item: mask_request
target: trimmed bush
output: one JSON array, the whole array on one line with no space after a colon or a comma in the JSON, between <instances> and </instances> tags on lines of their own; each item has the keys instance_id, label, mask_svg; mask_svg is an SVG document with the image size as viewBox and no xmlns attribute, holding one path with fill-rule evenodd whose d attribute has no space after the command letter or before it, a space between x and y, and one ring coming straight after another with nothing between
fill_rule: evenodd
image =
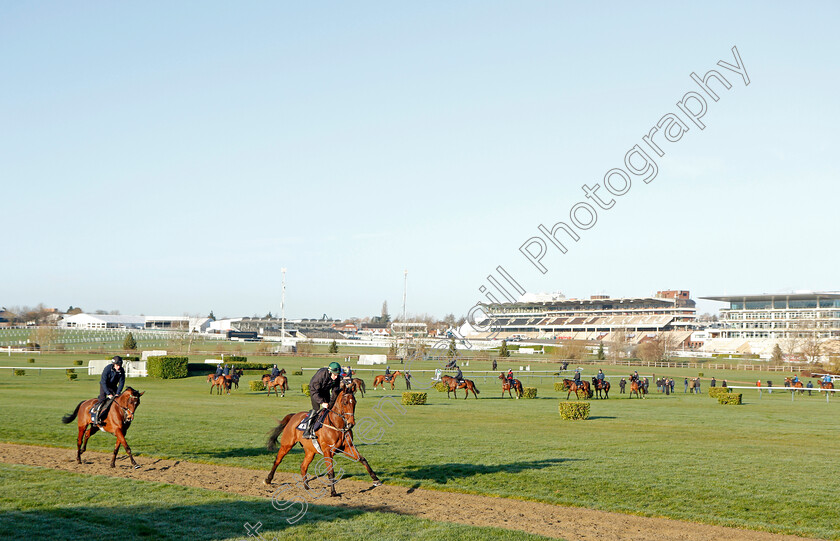
<instances>
[{"instance_id":1,"label":"trimmed bush","mask_svg":"<svg viewBox=\"0 0 840 541\"><path fill-rule=\"evenodd\" d=\"M554 382L554 390L559 392L567 390L564 386L564 382Z\"/></svg>"},{"instance_id":2,"label":"trimmed bush","mask_svg":"<svg viewBox=\"0 0 840 541\"><path fill-rule=\"evenodd\" d=\"M310 391L308 385L309 384L302 384L302 391L306 396L310 396Z\"/></svg>"},{"instance_id":3,"label":"trimmed bush","mask_svg":"<svg viewBox=\"0 0 840 541\"><path fill-rule=\"evenodd\" d=\"M262 380L251 380L249 383L250 390L253 391L265 391L266 387Z\"/></svg>"},{"instance_id":4,"label":"trimmed bush","mask_svg":"<svg viewBox=\"0 0 840 541\"><path fill-rule=\"evenodd\" d=\"M447 392L449 388L449 386L448 386L442 382L439 382L435 384L435 389L440 392Z\"/></svg>"},{"instance_id":5,"label":"trimmed bush","mask_svg":"<svg viewBox=\"0 0 840 541\"><path fill-rule=\"evenodd\" d=\"M302 370L297 370L293 372L292 371L292 375L298 376L302 376L303 374Z\"/></svg>"},{"instance_id":6,"label":"trimmed bush","mask_svg":"<svg viewBox=\"0 0 840 541\"><path fill-rule=\"evenodd\" d=\"M248 362L246 356L226 356L222 362L226 363L230 365L235 364L242 364ZM273 365L268 366L274 366Z\"/></svg>"},{"instance_id":7,"label":"trimmed bush","mask_svg":"<svg viewBox=\"0 0 840 541\"><path fill-rule=\"evenodd\" d=\"M69 372L71 373L67 373L66 375L69 381L73 381L73 380L77 379L78 376L79 375L74 372Z\"/></svg>"},{"instance_id":8,"label":"trimmed bush","mask_svg":"<svg viewBox=\"0 0 840 541\"><path fill-rule=\"evenodd\" d=\"M718 400L719 404L726 405L742 405L742 393L725 393L718 396Z\"/></svg>"},{"instance_id":9,"label":"trimmed bush","mask_svg":"<svg viewBox=\"0 0 840 541\"><path fill-rule=\"evenodd\" d=\"M177 356L154 356L147 359L147 372L149 377L160 379L176 379L188 377L188 358Z\"/></svg>"},{"instance_id":10,"label":"trimmed bush","mask_svg":"<svg viewBox=\"0 0 840 541\"><path fill-rule=\"evenodd\" d=\"M558 408L561 419L566 420L584 420L588 418L590 413L590 402L574 402L560 401Z\"/></svg>"},{"instance_id":11,"label":"trimmed bush","mask_svg":"<svg viewBox=\"0 0 840 541\"><path fill-rule=\"evenodd\" d=\"M17 376L25 376L25 370L23 369L14 369L14 375Z\"/></svg>"},{"instance_id":12,"label":"trimmed bush","mask_svg":"<svg viewBox=\"0 0 840 541\"><path fill-rule=\"evenodd\" d=\"M704 377L704 373L703 372L699 372L698 375L698 377Z\"/></svg>"},{"instance_id":13,"label":"trimmed bush","mask_svg":"<svg viewBox=\"0 0 840 541\"><path fill-rule=\"evenodd\" d=\"M427 397L427 393L423 392L418 392L408 391L402 393L402 405L422 405L426 404Z\"/></svg>"},{"instance_id":14,"label":"trimmed bush","mask_svg":"<svg viewBox=\"0 0 840 541\"><path fill-rule=\"evenodd\" d=\"M82 366L84 363L84 361L82 360L76 360L75 359L74 364L78 366Z\"/></svg>"},{"instance_id":15,"label":"trimmed bush","mask_svg":"<svg viewBox=\"0 0 840 541\"><path fill-rule=\"evenodd\" d=\"M523 398L529 399L533 399L536 398L537 394L537 388L529 387L524 387L523 390Z\"/></svg>"},{"instance_id":16,"label":"trimmed bush","mask_svg":"<svg viewBox=\"0 0 840 541\"><path fill-rule=\"evenodd\" d=\"M69 375L70 374L76 373L75 370L76 369L67 369L66 368L65 373Z\"/></svg>"},{"instance_id":17,"label":"trimmed bush","mask_svg":"<svg viewBox=\"0 0 840 541\"><path fill-rule=\"evenodd\" d=\"M728 394L728 388L722 387L714 387L708 389L708 395L713 398L717 398L722 395Z\"/></svg>"},{"instance_id":18,"label":"trimmed bush","mask_svg":"<svg viewBox=\"0 0 840 541\"><path fill-rule=\"evenodd\" d=\"M33 364L35 363L35 359L33 358L29 358L28 361L28 363Z\"/></svg>"}]
</instances>

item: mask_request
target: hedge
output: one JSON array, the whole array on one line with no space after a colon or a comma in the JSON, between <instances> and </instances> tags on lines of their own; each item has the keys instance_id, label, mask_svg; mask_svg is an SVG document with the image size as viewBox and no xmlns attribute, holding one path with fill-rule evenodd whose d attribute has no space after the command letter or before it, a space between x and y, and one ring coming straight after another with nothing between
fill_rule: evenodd
<instances>
[{"instance_id":1,"label":"hedge","mask_svg":"<svg viewBox=\"0 0 840 541\"><path fill-rule=\"evenodd\" d=\"M439 382L435 384L435 389L440 392L446 392L449 390L449 386L442 382Z\"/></svg>"},{"instance_id":2,"label":"hedge","mask_svg":"<svg viewBox=\"0 0 840 541\"><path fill-rule=\"evenodd\" d=\"M74 364L78 366L82 366L84 363L84 361L82 360L76 360L75 359Z\"/></svg>"},{"instance_id":3,"label":"hedge","mask_svg":"<svg viewBox=\"0 0 840 541\"><path fill-rule=\"evenodd\" d=\"M308 385L309 384L302 384L302 391L306 396L310 396L310 391Z\"/></svg>"},{"instance_id":4,"label":"hedge","mask_svg":"<svg viewBox=\"0 0 840 541\"><path fill-rule=\"evenodd\" d=\"M25 370L23 369L14 369L13 373L14 373L15 376L25 376Z\"/></svg>"},{"instance_id":5,"label":"hedge","mask_svg":"<svg viewBox=\"0 0 840 541\"><path fill-rule=\"evenodd\" d=\"M590 403L586 402L580 402L578 401L572 402L560 401L558 408L562 420L584 420L588 418L590 413Z\"/></svg>"},{"instance_id":6,"label":"hedge","mask_svg":"<svg viewBox=\"0 0 840 541\"><path fill-rule=\"evenodd\" d=\"M77 379L78 376L79 375L74 372L68 372L66 375L69 381L73 381L73 380Z\"/></svg>"},{"instance_id":7,"label":"hedge","mask_svg":"<svg viewBox=\"0 0 840 541\"><path fill-rule=\"evenodd\" d=\"M253 391L265 391L266 387L262 380L251 380L249 383L250 390Z\"/></svg>"},{"instance_id":8,"label":"hedge","mask_svg":"<svg viewBox=\"0 0 840 541\"><path fill-rule=\"evenodd\" d=\"M65 372L67 375L76 373L75 370L76 369L66 369Z\"/></svg>"},{"instance_id":9,"label":"hedge","mask_svg":"<svg viewBox=\"0 0 840 541\"><path fill-rule=\"evenodd\" d=\"M718 400L719 404L726 405L742 405L742 393L725 393L718 396Z\"/></svg>"},{"instance_id":10,"label":"hedge","mask_svg":"<svg viewBox=\"0 0 840 541\"><path fill-rule=\"evenodd\" d=\"M523 390L523 398L529 399L533 399L536 398L537 394L537 388L529 387L524 387Z\"/></svg>"},{"instance_id":11,"label":"hedge","mask_svg":"<svg viewBox=\"0 0 840 541\"><path fill-rule=\"evenodd\" d=\"M709 388L708 393L709 396L713 398L717 398L722 395L728 394L728 388L720 387L712 387L714 388Z\"/></svg>"},{"instance_id":12,"label":"hedge","mask_svg":"<svg viewBox=\"0 0 840 541\"><path fill-rule=\"evenodd\" d=\"M148 358L147 363L147 372L149 377L160 379L176 379L188 377L188 358L177 356L153 356Z\"/></svg>"},{"instance_id":13,"label":"hedge","mask_svg":"<svg viewBox=\"0 0 840 541\"><path fill-rule=\"evenodd\" d=\"M35 359L33 358L29 358L28 361L28 363L34 364L35 363Z\"/></svg>"},{"instance_id":14,"label":"hedge","mask_svg":"<svg viewBox=\"0 0 840 541\"><path fill-rule=\"evenodd\" d=\"M302 370L297 370L293 372L292 375L298 376L302 376L303 374Z\"/></svg>"},{"instance_id":15,"label":"hedge","mask_svg":"<svg viewBox=\"0 0 840 541\"><path fill-rule=\"evenodd\" d=\"M564 382L554 382L554 390L560 392L558 391L562 391L566 390Z\"/></svg>"},{"instance_id":16,"label":"hedge","mask_svg":"<svg viewBox=\"0 0 840 541\"><path fill-rule=\"evenodd\" d=\"M402 393L402 405L422 405L426 404L427 397L427 393L423 392L418 392L408 391Z\"/></svg>"}]
</instances>

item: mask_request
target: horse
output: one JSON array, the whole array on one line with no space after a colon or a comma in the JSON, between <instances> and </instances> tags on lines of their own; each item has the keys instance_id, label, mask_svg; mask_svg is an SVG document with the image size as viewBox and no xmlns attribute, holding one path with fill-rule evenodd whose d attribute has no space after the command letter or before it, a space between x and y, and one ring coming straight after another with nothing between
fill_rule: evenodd
<instances>
[{"instance_id":1,"label":"horse","mask_svg":"<svg viewBox=\"0 0 840 541\"><path fill-rule=\"evenodd\" d=\"M123 446L130 459L132 466L136 469L140 467L135 460L125 438L125 434L130 427L135 412L140 402L140 398L145 392L139 392L128 386L120 395L113 400L101 430L114 434L117 441L110 464L110 468L115 468L115 462L120 446ZM101 428L91 424L91 417L90 410L99 401L95 399L89 399L79 403L73 412L62 417L62 423L68 424L78 417L77 463L82 465L81 456L85 451L88 439Z\"/></svg>"},{"instance_id":2,"label":"horse","mask_svg":"<svg viewBox=\"0 0 840 541\"><path fill-rule=\"evenodd\" d=\"M632 398L633 393L636 393L637 398L646 398L642 395L647 394L647 392L641 380L637 379L630 380L630 389L629 398L633 399ZM693 380L691 383L693 384Z\"/></svg>"},{"instance_id":3,"label":"horse","mask_svg":"<svg viewBox=\"0 0 840 541\"><path fill-rule=\"evenodd\" d=\"M281 392L280 396L285 397L285 393L288 389L288 378L282 375L279 375L272 380L270 375L263 375L262 380L267 390L267 396L269 396L272 389L275 391L275 396L278 396L277 388L279 387ZM281 370L281 374L285 372Z\"/></svg>"},{"instance_id":4,"label":"horse","mask_svg":"<svg viewBox=\"0 0 840 541\"><path fill-rule=\"evenodd\" d=\"M317 453L323 454L326 465L332 497L339 496L336 492L333 465L333 456L339 451L352 460L361 462L373 480L373 485L378 487L382 484L364 457L359 453L352 440L352 428L355 423L354 415L356 402L354 394L343 390L336 397L333 407L328 409L322 427L316 434L320 450L316 448L312 440L302 437L302 432L296 429L306 416L308 412L301 412L286 415L275 428L270 431L266 447L271 451L278 449L277 456L271 470L263 482L267 485L271 485L276 469L284 457L300 441L305 453L301 466L304 488L309 491L307 469Z\"/></svg>"},{"instance_id":5,"label":"horse","mask_svg":"<svg viewBox=\"0 0 840 541\"><path fill-rule=\"evenodd\" d=\"M351 393L361 392L363 397L366 390L364 381L358 378L344 377L341 383L341 388L347 388Z\"/></svg>"},{"instance_id":6,"label":"horse","mask_svg":"<svg viewBox=\"0 0 840 541\"><path fill-rule=\"evenodd\" d=\"M244 373L244 369L238 368L240 369L234 369L231 375L225 377L228 383L228 388L230 388L232 384L235 389L238 389L239 379Z\"/></svg>"},{"instance_id":7,"label":"horse","mask_svg":"<svg viewBox=\"0 0 840 541\"><path fill-rule=\"evenodd\" d=\"M453 377L445 375L441 377L441 382L447 385L447 395L449 399L450 392L455 392L455 398L457 398L457 389L461 388L465 389L465 399L467 399L471 390L477 400L477 394L481 394L472 380L465 379L460 383Z\"/></svg>"},{"instance_id":8,"label":"horse","mask_svg":"<svg viewBox=\"0 0 840 541\"><path fill-rule=\"evenodd\" d=\"M377 375L374 379L373 388L376 389L378 385L382 385L381 386L384 391L384 384L388 381L391 385L391 389L394 390L394 383L396 379L396 376L402 373L398 370L388 375ZM385 379L389 377L391 379Z\"/></svg>"},{"instance_id":9,"label":"horse","mask_svg":"<svg viewBox=\"0 0 840 541\"><path fill-rule=\"evenodd\" d=\"M575 380L563 379L564 387L570 391L567 394L567 400L569 399L571 392L575 392L577 397L579 396L578 391L583 390L587 398L591 398L592 394L591 389L589 382L582 381L578 385Z\"/></svg>"},{"instance_id":10,"label":"horse","mask_svg":"<svg viewBox=\"0 0 840 541\"><path fill-rule=\"evenodd\" d=\"M505 377L504 373L500 373L499 377L502 381L502 397L504 396L504 392L507 391L512 399L511 389L512 386L516 395L517 400L523 396L523 390L522 385L520 381L516 379L513 380L513 385L511 386L509 380Z\"/></svg>"},{"instance_id":11,"label":"horse","mask_svg":"<svg viewBox=\"0 0 840 541\"><path fill-rule=\"evenodd\" d=\"M792 387L799 390L800 394L804 394L804 386L802 382L798 381L794 383L793 382L791 378L785 378L784 386L787 387Z\"/></svg>"},{"instance_id":12,"label":"horse","mask_svg":"<svg viewBox=\"0 0 840 541\"><path fill-rule=\"evenodd\" d=\"M818 380L818 382L821 390L822 389L834 389L834 385L833 382L825 382L821 379Z\"/></svg>"},{"instance_id":13,"label":"horse","mask_svg":"<svg viewBox=\"0 0 840 541\"><path fill-rule=\"evenodd\" d=\"M218 394L222 395L222 389L226 390L228 395L230 392L230 376L217 376L219 377L214 377L210 380L211 382L210 393L213 393L214 388L218 387L219 389Z\"/></svg>"},{"instance_id":14,"label":"horse","mask_svg":"<svg viewBox=\"0 0 840 541\"><path fill-rule=\"evenodd\" d=\"M595 390L596 398L601 398L602 390L604 394L604 398L609 399L608 395L610 387L610 382L606 380L600 380L596 377L592 377L592 386Z\"/></svg>"}]
</instances>

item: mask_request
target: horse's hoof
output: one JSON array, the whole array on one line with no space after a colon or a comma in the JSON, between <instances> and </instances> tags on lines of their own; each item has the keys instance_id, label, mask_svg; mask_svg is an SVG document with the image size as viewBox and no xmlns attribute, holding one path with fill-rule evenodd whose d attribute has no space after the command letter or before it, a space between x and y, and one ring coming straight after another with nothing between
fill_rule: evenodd
<instances>
[{"instance_id":1,"label":"horse's hoof","mask_svg":"<svg viewBox=\"0 0 840 541\"><path fill-rule=\"evenodd\" d=\"M272 483L271 482L269 479L264 479L263 482L266 486L271 486Z\"/></svg>"},{"instance_id":2,"label":"horse's hoof","mask_svg":"<svg viewBox=\"0 0 840 541\"><path fill-rule=\"evenodd\" d=\"M374 480L373 486L376 487L381 486L383 483L381 481L377 480L375 482Z\"/></svg>"},{"instance_id":3,"label":"horse's hoof","mask_svg":"<svg viewBox=\"0 0 840 541\"><path fill-rule=\"evenodd\" d=\"M133 469L139 469L141 466L138 464L134 464Z\"/></svg>"}]
</instances>

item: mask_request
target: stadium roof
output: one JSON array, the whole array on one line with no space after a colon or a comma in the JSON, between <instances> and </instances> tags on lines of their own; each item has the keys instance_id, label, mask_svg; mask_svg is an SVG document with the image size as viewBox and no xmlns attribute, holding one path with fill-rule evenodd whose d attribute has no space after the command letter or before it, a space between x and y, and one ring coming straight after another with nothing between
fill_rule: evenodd
<instances>
[{"instance_id":1,"label":"stadium roof","mask_svg":"<svg viewBox=\"0 0 840 541\"><path fill-rule=\"evenodd\" d=\"M812 299L816 297L840 299L840 292L815 292L810 292L783 293L767 294L759 294L712 296L699 297L702 299L725 302L750 301L756 301L771 300L775 298L786 298L796 300L805 300Z\"/></svg>"}]
</instances>

